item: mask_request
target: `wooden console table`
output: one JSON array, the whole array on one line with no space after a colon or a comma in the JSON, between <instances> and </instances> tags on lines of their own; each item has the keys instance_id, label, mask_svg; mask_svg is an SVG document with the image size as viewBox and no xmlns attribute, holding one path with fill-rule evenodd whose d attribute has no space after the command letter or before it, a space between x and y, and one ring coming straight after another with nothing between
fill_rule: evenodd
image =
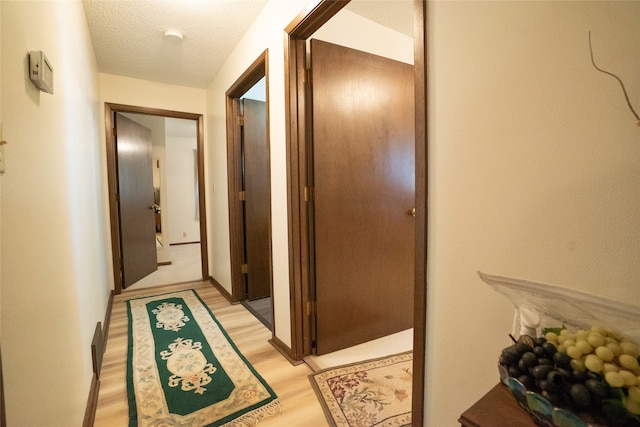
<instances>
[{"instance_id":1,"label":"wooden console table","mask_svg":"<svg viewBox=\"0 0 640 427\"><path fill-rule=\"evenodd\" d=\"M499 383L470 408L464 412L458 420L462 427L536 427L537 426L527 412L519 406L506 385Z\"/></svg>"}]
</instances>

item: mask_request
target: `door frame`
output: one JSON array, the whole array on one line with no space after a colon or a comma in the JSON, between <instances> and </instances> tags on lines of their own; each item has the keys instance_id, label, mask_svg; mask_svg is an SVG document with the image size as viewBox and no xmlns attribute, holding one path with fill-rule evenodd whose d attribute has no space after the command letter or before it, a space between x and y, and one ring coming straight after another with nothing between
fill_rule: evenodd
<instances>
[{"instance_id":1,"label":"door frame","mask_svg":"<svg viewBox=\"0 0 640 427\"><path fill-rule=\"evenodd\" d=\"M242 189L242 157L239 127L237 123L239 98L264 77L266 82L266 116L267 120L266 131L266 137L267 151L269 152L270 142L269 133L269 87L268 64L268 50L264 50L226 92L227 167L230 238L231 272L232 287L231 302L239 302L245 300L244 275L242 271L244 248L244 238L242 201L239 196ZM269 274L271 299L273 295L273 270L272 255L270 246L269 255L270 272ZM269 241L271 242L272 235L271 218L271 208L269 214ZM268 155L268 169L270 178L270 156ZM271 199L269 195L270 205L271 207ZM271 333L274 333L274 326ZM270 179L268 185L270 189Z\"/></svg>"},{"instance_id":2,"label":"door frame","mask_svg":"<svg viewBox=\"0 0 640 427\"><path fill-rule=\"evenodd\" d=\"M285 119L286 123L287 195L289 222L289 230L291 345L291 358L299 360L310 354L312 346L311 297L311 256L309 240L310 226L310 213L307 206L311 184L309 174L310 155L307 142L310 138L312 116L310 107L308 86L305 82L306 54L306 40L350 1L321 0L311 8L303 11L284 29L287 35L285 46ZM415 141L416 211L415 228L414 315L412 403L412 426L422 426L424 415L427 285L427 150L428 146L427 127L426 42L427 2L423 0L414 0Z\"/></svg>"},{"instance_id":3,"label":"door frame","mask_svg":"<svg viewBox=\"0 0 640 427\"><path fill-rule=\"evenodd\" d=\"M114 294L121 294L123 287L121 272L122 265L121 256L121 245L119 212L117 198L118 190L117 167L117 152L116 141L114 137L114 129L115 125L113 118L115 113L132 113L195 120L197 127L197 170L199 214L202 280L209 278L208 265L208 252L206 222L204 159L204 125L202 114L190 113L112 103L105 103L105 124L107 167L107 182L109 193L110 228L111 234L112 259L114 279Z\"/></svg>"}]
</instances>

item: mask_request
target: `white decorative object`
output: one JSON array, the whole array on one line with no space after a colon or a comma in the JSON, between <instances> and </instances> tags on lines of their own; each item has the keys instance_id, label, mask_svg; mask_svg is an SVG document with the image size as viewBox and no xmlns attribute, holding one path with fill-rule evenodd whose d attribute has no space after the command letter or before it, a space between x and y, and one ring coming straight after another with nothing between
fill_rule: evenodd
<instances>
[{"instance_id":1,"label":"white decorative object","mask_svg":"<svg viewBox=\"0 0 640 427\"><path fill-rule=\"evenodd\" d=\"M498 292L506 296L515 305L517 317L514 327L514 333L533 328L535 323L535 314L539 320L538 324L535 328L537 335L541 336L541 330L548 327L559 327L563 326L576 329L590 329L593 325L597 325L615 330L635 342L640 342L640 307L575 290L529 281L487 274L482 272L478 272L480 278Z\"/></svg>"}]
</instances>

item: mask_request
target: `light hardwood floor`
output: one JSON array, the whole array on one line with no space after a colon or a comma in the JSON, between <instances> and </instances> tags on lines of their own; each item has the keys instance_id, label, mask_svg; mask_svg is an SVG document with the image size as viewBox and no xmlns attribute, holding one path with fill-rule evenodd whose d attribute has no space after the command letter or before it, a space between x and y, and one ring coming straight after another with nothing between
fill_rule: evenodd
<instances>
[{"instance_id":1,"label":"light hardwood floor","mask_svg":"<svg viewBox=\"0 0 640 427\"><path fill-rule=\"evenodd\" d=\"M278 416L266 418L259 423L259 427L303 427L322 427L328 425L321 407L307 377L312 371L305 363L294 367L272 346L267 342L271 337L271 332L266 328L240 304L232 305L208 282L194 282L189 284L172 285L155 288L126 291L115 297L114 301L106 351L103 361L97 411L94 426L99 427L128 427L128 408L126 386L127 322L126 299L184 289L194 289L210 308L241 352L273 389L281 401L282 413Z\"/></svg>"}]
</instances>

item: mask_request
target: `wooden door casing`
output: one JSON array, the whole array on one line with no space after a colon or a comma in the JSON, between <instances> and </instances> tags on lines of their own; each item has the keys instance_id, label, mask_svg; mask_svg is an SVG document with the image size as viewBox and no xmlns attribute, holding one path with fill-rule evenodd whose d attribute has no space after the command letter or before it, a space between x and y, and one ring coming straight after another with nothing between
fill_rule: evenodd
<instances>
[{"instance_id":1,"label":"wooden door casing","mask_svg":"<svg viewBox=\"0 0 640 427\"><path fill-rule=\"evenodd\" d=\"M266 117L266 102L246 98L242 100L244 123L242 129L244 168L244 189L245 193L244 210L245 261L247 265L247 296L249 300L253 300L267 297L271 294L270 251L270 234L269 230L270 212L270 198Z\"/></svg>"},{"instance_id":2,"label":"wooden door casing","mask_svg":"<svg viewBox=\"0 0 640 427\"><path fill-rule=\"evenodd\" d=\"M325 354L413 327L413 304L415 241L414 219L411 212L415 205L414 66L317 40L311 40L313 134L313 204L316 318L316 354Z\"/></svg>"},{"instance_id":3,"label":"wooden door casing","mask_svg":"<svg viewBox=\"0 0 640 427\"><path fill-rule=\"evenodd\" d=\"M313 9L294 18L285 29L286 36L285 51L285 105L286 139L289 253L290 257L289 270L290 290L291 342L290 346L274 341L282 353L296 360L312 353L311 317L308 313L311 293L310 286L307 222L308 218L307 202L304 198L304 189L307 184L307 130L311 122L310 115L307 110L308 91L305 83L306 53L306 40L349 2L337 2L330 0L320 0ZM414 58L415 104L416 206L415 228L416 250L413 309L414 319L413 350L414 354L412 392L412 426L424 425L424 406L426 391L425 370L427 290L427 228L428 218L427 205L428 187L427 183L428 131L429 124L427 103L428 97L426 66L427 4L421 0L413 0L414 14Z\"/></svg>"},{"instance_id":4,"label":"wooden door casing","mask_svg":"<svg viewBox=\"0 0 640 427\"><path fill-rule=\"evenodd\" d=\"M123 287L121 274L122 268L121 235L118 200L119 196L117 170L118 166L116 140L115 113L130 113L195 120L197 128L197 178L200 231L200 236L207 236L205 193L204 154L204 118L202 114L177 111L104 102L104 114L107 173L107 180L109 199L109 209L111 244L111 254L114 277L114 294L118 295L122 293ZM209 259L208 252L208 239L200 238L201 268L203 278L210 278L208 266Z\"/></svg>"},{"instance_id":5,"label":"wooden door casing","mask_svg":"<svg viewBox=\"0 0 640 427\"><path fill-rule=\"evenodd\" d=\"M152 208L154 202L152 166L152 151L151 130L120 114L115 114L118 176L120 240L121 244L123 287L127 287L157 270L157 259L155 229L155 214Z\"/></svg>"}]
</instances>

